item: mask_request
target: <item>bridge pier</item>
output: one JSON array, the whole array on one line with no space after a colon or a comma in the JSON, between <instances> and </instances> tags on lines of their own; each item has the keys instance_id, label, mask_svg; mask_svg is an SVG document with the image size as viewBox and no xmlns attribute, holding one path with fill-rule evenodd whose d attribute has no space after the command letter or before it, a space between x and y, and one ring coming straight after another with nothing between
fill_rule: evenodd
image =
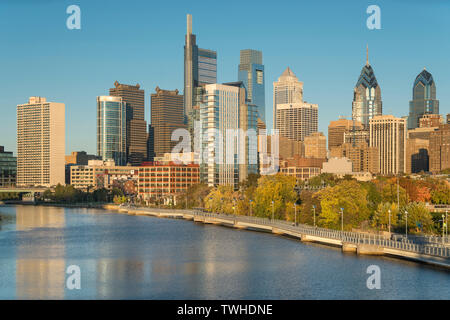
<instances>
[{"instance_id":1,"label":"bridge pier","mask_svg":"<svg viewBox=\"0 0 450 320\"><path fill-rule=\"evenodd\" d=\"M343 243L342 246L342 252L346 252L357 253L357 246L356 244L348 243Z\"/></svg>"},{"instance_id":2,"label":"bridge pier","mask_svg":"<svg viewBox=\"0 0 450 320\"><path fill-rule=\"evenodd\" d=\"M359 244L358 246L357 244L357 254L364 255L384 255L384 248L380 246L374 245L363 244Z\"/></svg>"}]
</instances>

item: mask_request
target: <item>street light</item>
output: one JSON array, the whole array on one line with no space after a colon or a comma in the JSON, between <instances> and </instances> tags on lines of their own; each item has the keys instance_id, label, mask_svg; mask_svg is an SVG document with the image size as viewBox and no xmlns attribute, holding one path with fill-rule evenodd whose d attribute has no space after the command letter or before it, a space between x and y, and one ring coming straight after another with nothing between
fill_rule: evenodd
<instances>
[{"instance_id":1,"label":"street light","mask_svg":"<svg viewBox=\"0 0 450 320\"><path fill-rule=\"evenodd\" d=\"M442 243L444 243L444 238L445 222L445 217L443 213L442 216Z\"/></svg>"},{"instance_id":2,"label":"street light","mask_svg":"<svg viewBox=\"0 0 450 320\"><path fill-rule=\"evenodd\" d=\"M408 223L407 221L408 213L405 209L405 222L406 220L405 231L406 238L407 240L408 232Z\"/></svg>"},{"instance_id":3,"label":"street light","mask_svg":"<svg viewBox=\"0 0 450 320\"><path fill-rule=\"evenodd\" d=\"M297 216L296 203L294 203L295 217L295 226L297 226Z\"/></svg>"},{"instance_id":4,"label":"street light","mask_svg":"<svg viewBox=\"0 0 450 320\"><path fill-rule=\"evenodd\" d=\"M390 209L388 210L389 216L389 235L391 232L391 210Z\"/></svg>"},{"instance_id":5,"label":"street light","mask_svg":"<svg viewBox=\"0 0 450 320\"><path fill-rule=\"evenodd\" d=\"M252 200L251 199L249 200L250 204L250 216L252 216Z\"/></svg>"},{"instance_id":6,"label":"street light","mask_svg":"<svg viewBox=\"0 0 450 320\"><path fill-rule=\"evenodd\" d=\"M343 216L344 208L340 208L341 210L341 230L343 233Z\"/></svg>"},{"instance_id":7,"label":"street light","mask_svg":"<svg viewBox=\"0 0 450 320\"><path fill-rule=\"evenodd\" d=\"M316 205L313 205L313 209L314 215L313 214L314 218L314 227L316 227L316 220L315 213Z\"/></svg>"},{"instance_id":8,"label":"street light","mask_svg":"<svg viewBox=\"0 0 450 320\"><path fill-rule=\"evenodd\" d=\"M274 220L274 202L272 199L272 223Z\"/></svg>"}]
</instances>

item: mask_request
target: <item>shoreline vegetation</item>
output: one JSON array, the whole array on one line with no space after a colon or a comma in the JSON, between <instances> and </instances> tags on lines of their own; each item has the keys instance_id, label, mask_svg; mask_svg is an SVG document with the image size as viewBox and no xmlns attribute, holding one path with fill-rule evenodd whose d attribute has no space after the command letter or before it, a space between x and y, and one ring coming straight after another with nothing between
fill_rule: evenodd
<instances>
[{"instance_id":1,"label":"shoreline vegetation","mask_svg":"<svg viewBox=\"0 0 450 320\"><path fill-rule=\"evenodd\" d=\"M237 190L229 186L210 187L204 184L197 184L190 187L185 192L168 196L157 196L143 200L135 195L129 195L119 186L111 190L101 189L82 191L70 185L63 186L59 185L52 190L48 189L36 199L38 204L74 207L80 206L95 207L108 203L120 204L127 203L137 206L176 209L202 209L207 211L242 216L250 216L282 220L321 227L335 230L356 231L381 234L387 232L403 233L407 230L408 234L441 236L445 227L443 217L446 207L450 207L450 176L435 177L427 175L391 177L380 176L370 181L360 182L347 175L341 178L334 175L325 173L305 181L299 180L292 176L280 174L265 176L250 174L247 180L242 182ZM435 212L434 206L442 206L441 212ZM0 201L5 200L0 193ZM18 197L11 200L20 201Z\"/></svg>"}]
</instances>

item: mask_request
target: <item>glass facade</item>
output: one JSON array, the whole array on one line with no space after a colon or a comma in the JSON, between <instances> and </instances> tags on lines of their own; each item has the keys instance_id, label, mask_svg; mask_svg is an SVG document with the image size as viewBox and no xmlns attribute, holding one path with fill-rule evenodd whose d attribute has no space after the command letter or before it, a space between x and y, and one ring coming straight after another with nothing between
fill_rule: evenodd
<instances>
[{"instance_id":1,"label":"glass facade","mask_svg":"<svg viewBox=\"0 0 450 320\"><path fill-rule=\"evenodd\" d=\"M238 80L243 83L247 93L247 99L249 103L255 105L257 108L258 116L265 124L265 94L264 71L264 66L262 63L262 52L260 51L249 49L241 50L240 55L240 62L238 72Z\"/></svg>"},{"instance_id":2,"label":"glass facade","mask_svg":"<svg viewBox=\"0 0 450 320\"><path fill-rule=\"evenodd\" d=\"M382 114L382 108L381 91L373 70L368 61L363 68L354 90L354 95L352 107L352 116L353 120L361 122L366 130L369 126L369 122L374 116Z\"/></svg>"},{"instance_id":3,"label":"glass facade","mask_svg":"<svg viewBox=\"0 0 450 320\"><path fill-rule=\"evenodd\" d=\"M17 161L16 157L14 157L12 152L5 152L4 147L0 146L0 187L7 187L16 186Z\"/></svg>"},{"instance_id":4,"label":"glass facade","mask_svg":"<svg viewBox=\"0 0 450 320\"><path fill-rule=\"evenodd\" d=\"M408 121L408 130L414 129L419 127L419 120L423 115L428 114L439 114L439 100L436 100L436 86L432 76L429 72L424 69L416 78L414 82L413 89L413 99L410 103L410 107Z\"/></svg>"},{"instance_id":5,"label":"glass facade","mask_svg":"<svg viewBox=\"0 0 450 320\"><path fill-rule=\"evenodd\" d=\"M125 165L127 161L126 156L126 104L121 97L103 96L97 97L97 149L98 155L102 157L103 160L111 159L115 160L115 164L120 166Z\"/></svg>"}]
</instances>

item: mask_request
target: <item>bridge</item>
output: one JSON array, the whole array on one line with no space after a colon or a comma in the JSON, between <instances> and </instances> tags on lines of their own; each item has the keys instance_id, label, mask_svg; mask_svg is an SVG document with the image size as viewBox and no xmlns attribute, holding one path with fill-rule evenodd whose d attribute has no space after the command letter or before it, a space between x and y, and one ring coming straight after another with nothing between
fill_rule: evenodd
<instances>
[{"instance_id":1,"label":"bridge","mask_svg":"<svg viewBox=\"0 0 450 320\"><path fill-rule=\"evenodd\" d=\"M257 231L264 231L296 238L303 242L313 242L342 248L342 252L351 252L362 255L382 255L415 261L440 267L450 269L450 238L421 236L407 237L396 234L390 237L365 233L334 230L322 228L301 224L294 225L293 223L282 220L245 216L239 216L205 212L194 210L176 210L152 208L143 208L128 206L105 206L105 208L133 215L145 215L166 218L172 218L185 219L206 224L221 225L241 229L249 229Z\"/></svg>"},{"instance_id":2,"label":"bridge","mask_svg":"<svg viewBox=\"0 0 450 320\"><path fill-rule=\"evenodd\" d=\"M0 188L0 193L15 193L22 194L23 199L28 199L28 201L30 201L34 202L36 193L41 194L45 192L48 188L27 188L7 187L3 187L5 188Z\"/></svg>"}]
</instances>

